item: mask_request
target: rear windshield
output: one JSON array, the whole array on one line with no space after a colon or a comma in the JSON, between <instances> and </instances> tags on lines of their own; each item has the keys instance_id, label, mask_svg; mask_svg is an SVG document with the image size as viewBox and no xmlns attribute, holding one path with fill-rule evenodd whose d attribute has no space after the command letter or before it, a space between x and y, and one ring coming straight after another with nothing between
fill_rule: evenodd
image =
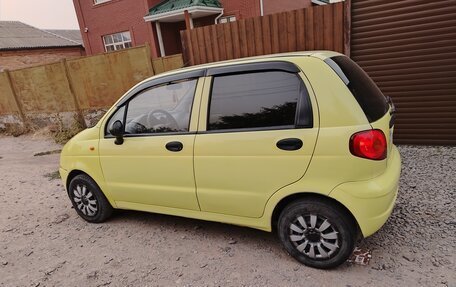
<instances>
[{"instance_id":1,"label":"rear windshield","mask_svg":"<svg viewBox=\"0 0 456 287\"><path fill-rule=\"evenodd\" d=\"M346 56L336 56L325 62L341 77L357 101L364 112L369 122L374 122L383 117L388 110L389 106L384 95L373 81L356 63Z\"/></svg>"}]
</instances>

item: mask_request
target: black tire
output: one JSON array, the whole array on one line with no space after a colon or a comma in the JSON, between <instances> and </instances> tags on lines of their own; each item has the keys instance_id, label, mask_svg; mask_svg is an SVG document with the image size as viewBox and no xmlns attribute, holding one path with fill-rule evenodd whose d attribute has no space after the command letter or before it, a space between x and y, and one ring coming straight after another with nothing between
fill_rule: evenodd
<instances>
[{"instance_id":1,"label":"black tire","mask_svg":"<svg viewBox=\"0 0 456 287\"><path fill-rule=\"evenodd\" d=\"M113 212L113 208L108 201L94 180L87 175L81 174L74 177L69 184L68 194L74 208L80 217L89 222L94 223L99 223L103 222L111 216Z\"/></svg>"},{"instance_id":2,"label":"black tire","mask_svg":"<svg viewBox=\"0 0 456 287\"><path fill-rule=\"evenodd\" d=\"M352 218L345 210L334 204L317 198L308 198L295 201L286 206L279 216L277 229L280 240L288 253L297 260L307 266L322 269L327 269L336 267L346 261L352 253L354 249L357 236L357 230L356 225ZM295 226L299 228L298 232Z\"/></svg>"}]
</instances>

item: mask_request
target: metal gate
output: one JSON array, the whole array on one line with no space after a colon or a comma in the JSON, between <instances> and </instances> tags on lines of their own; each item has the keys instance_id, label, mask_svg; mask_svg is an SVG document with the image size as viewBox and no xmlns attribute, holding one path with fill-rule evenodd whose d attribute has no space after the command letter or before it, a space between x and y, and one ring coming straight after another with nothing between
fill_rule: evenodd
<instances>
[{"instance_id":1,"label":"metal gate","mask_svg":"<svg viewBox=\"0 0 456 287\"><path fill-rule=\"evenodd\" d=\"M456 0L412 0L396 1L374 0L352 0L351 47L351 57L373 78L385 95L392 97L398 111L396 120L395 141L402 144L409 144L456 145Z\"/></svg>"}]
</instances>

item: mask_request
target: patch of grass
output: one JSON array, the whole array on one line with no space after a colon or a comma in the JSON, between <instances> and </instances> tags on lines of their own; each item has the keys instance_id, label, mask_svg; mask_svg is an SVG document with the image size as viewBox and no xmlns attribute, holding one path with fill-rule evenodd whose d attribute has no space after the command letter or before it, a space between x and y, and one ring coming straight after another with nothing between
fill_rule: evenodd
<instances>
[{"instance_id":1,"label":"patch of grass","mask_svg":"<svg viewBox=\"0 0 456 287\"><path fill-rule=\"evenodd\" d=\"M53 154L59 154L61 151L61 149L56 149L58 150L54 150L42 152L35 153L34 156L41 156Z\"/></svg>"},{"instance_id":2,"label":"patch of grass","mask_svg":"<svg viewBox=\"0 0 456 287\"><path fill-rule=\"evenodd\" d=\"M53 171L55 172L48 173L43 176L47 178L48 178L49 181L54 180L60 179L60 176L59 171Z\"/></svg>"}]
</instances>

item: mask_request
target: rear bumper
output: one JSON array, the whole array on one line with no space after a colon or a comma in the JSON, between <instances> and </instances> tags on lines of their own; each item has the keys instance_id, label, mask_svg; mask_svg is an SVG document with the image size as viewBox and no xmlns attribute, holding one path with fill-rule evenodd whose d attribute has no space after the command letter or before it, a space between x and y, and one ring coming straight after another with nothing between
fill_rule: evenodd
<instances>
[{"instance_id":1,"label":"rear bumper","mask_svg":"<svg viewBox=\"0 0 456 287\"><path fill-rule=\"evenodd\" d=\"M393 209L397 196L401 166L401 160L399 152L397 148L393 145L388 161L386 171L381 175L370 180L355 182L348 182L340 185L331 192L330 196L338 201L348 208L357 221L362 233L364 237L370 236L382 227L389 217Z\"/></svg>"}]
</instances>

